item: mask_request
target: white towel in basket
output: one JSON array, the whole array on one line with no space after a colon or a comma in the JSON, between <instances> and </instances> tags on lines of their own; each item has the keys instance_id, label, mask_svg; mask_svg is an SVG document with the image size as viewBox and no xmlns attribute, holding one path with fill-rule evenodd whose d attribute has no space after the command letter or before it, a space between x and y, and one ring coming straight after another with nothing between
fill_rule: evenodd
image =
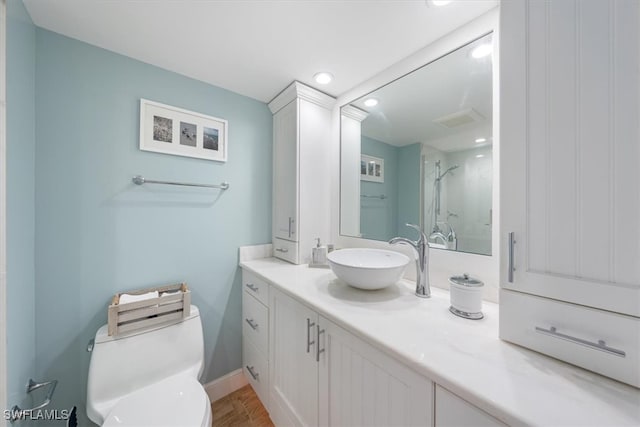
<instances>
[{"instance_id":1,"label":"white towel in basket","mask_svg":"<svg viewBox=\"0 0 640 427\"><path fill-rule=\"evenodd\" d=\"M146 299L157 298L159 297L159 292L157 291L150 292L138 295L128 294L124 293L120 295L119 304L122 304L134 302L146 300Z\"/></svg>"}]
</instances>

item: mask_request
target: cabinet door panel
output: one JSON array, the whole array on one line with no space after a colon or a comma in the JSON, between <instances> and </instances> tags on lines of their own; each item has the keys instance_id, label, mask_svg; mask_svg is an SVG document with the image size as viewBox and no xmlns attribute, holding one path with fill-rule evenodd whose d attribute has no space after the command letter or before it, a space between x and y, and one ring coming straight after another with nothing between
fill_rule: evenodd
<instances>
[{"instance_id":1,"label":"cabinet door panel","mask_svg":"<svg viewBox=\"0 0 640 427\"><path fill-rule=\"evenodd\" d=\"M433 415L433 383L394 360L326 319L320 317L320 324L323 331L319 344L324 351L320 356L319 393L320 424L336 426L355 425L387 426L394 425L416 425L431 426Z\"/></svg>"},{"instance_id":2,"label":"cabinet door panel","mask_svg":"<svg viewBox=\"0 0 640 427\"><path fill-rule=\"evenodd\" d=\"M270 402L275 425L318 425L318 370L315 355L315 344L307 346L307 340L316 341L315 335L317 320L317 313L279 291L272 289L271 295L270 312L271 319L270 328ZM313 323L312 327L307 328L307 321Z\"/></svg>"},{"instance_id":3,"label":"cabinet door panel","mask_svg":"<svg viewBox=\"0 0 640 427\"><path fill-rule=\"evenodd\" d=\"M274 149L273 172L273 233L274 237L288 240L297 241L298 177L298 100L293 100L274 115Z\"/></svg>"},{"instance_id":4,"label":"cabinet door panel","mask_svg":"<svg viewBox=\"0 0 640 427\"><path fill-rule=\"evenodd\" d=\"M500 68L501 72L501 118L500 122L501 154L501 236L502 240L501 285L505 288L640 317L640 156L639 106L640 80L637 69L640 63L639 2L632 0L610 1L556 1L514 0L501 4ZM509 263L508 232L515 232L514 281L508 279Z\"/></svg>"},{"instance_id":5,"label":"cabinet door panel","mask_svg":"<svg viewBox=\"0 0 640 427\"><path fill-rule=\"evenodd\" d=\"M436 394L435 423L436 427L505 427L505 425L498 420L455 395L437 384L436 389Z\"/></svg>"}]
</instances>

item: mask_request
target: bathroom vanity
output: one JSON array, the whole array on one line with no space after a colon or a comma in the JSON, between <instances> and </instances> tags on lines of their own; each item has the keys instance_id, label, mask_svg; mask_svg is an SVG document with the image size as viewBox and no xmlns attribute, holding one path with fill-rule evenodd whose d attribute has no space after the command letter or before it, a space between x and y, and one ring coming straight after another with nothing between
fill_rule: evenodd
<instances>
[{"instance_id":1,"label":"bathroom vanity","mask_svg":"<svg viewBox=\"0 0 640 427\"><path fill-rule=\"evenodd\" d=\"M272 258L242 260L245 331L244 372L277 425L481 425L485 426L518 425L556 426L561 425L625 426L640 425L640 390L501 340L498 336L498 306L490 303L484 303L485 318L477 321L463 319L450 314L448 292L435 288L431 299L415 297L413 283L402 281L387 289L371 292L351 288L337 279L331 271L311 269L304 265L294 265ZM261 316L259 320L250 307L254 303L260 304ZM264 335L256 341L250 322Z\"/></svg>"}]
</instances>

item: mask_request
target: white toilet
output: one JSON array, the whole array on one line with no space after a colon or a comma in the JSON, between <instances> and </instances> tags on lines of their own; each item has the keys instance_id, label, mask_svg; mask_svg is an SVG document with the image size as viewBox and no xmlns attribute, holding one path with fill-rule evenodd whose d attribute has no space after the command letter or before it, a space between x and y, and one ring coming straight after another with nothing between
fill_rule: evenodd
<instances>
[{"instance_id":1,"label":"white toilet","mask_svg":"<svg viewBox=\"0 0 640 427\"><path fill-rule=\"evenodd\" d=\"M198 308L192 305L190 315L179 323L157 327L116 337L109 337L106 324L97 331L89 368L87 392L87 414L92 421L102 426L153 426L210 427L212 419L209 399L198 379L204 367L204 347L202 326Z\"/></svg>"}]
</instances>

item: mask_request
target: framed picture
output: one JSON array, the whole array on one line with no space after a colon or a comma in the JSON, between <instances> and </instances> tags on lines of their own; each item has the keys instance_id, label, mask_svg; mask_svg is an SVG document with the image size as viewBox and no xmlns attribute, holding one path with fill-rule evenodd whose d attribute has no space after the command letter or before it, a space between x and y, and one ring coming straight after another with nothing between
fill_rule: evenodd
<instances>
[{"instance_id":1,"label":"framed picture","mask_svg":"<svg viewBox=\"0 0 640 427\"><path fill-rule=\"evenodd\" d=\"M369 181L383 183L384 181L384 159L366 155L361 155L361 160L360 173L361 180L365 181Z\"/></svg>"},{"instance_id":2,"label":"framed picture","mask_svg":"<svg viewBox=\"0 0 640 427\"><path fill-rule=\"evenodd\" d=\"M225 162L227 161L227 144L228 124L226 120L143 99L140 99L140 150Z\"/></svg>"}]
</instances>

